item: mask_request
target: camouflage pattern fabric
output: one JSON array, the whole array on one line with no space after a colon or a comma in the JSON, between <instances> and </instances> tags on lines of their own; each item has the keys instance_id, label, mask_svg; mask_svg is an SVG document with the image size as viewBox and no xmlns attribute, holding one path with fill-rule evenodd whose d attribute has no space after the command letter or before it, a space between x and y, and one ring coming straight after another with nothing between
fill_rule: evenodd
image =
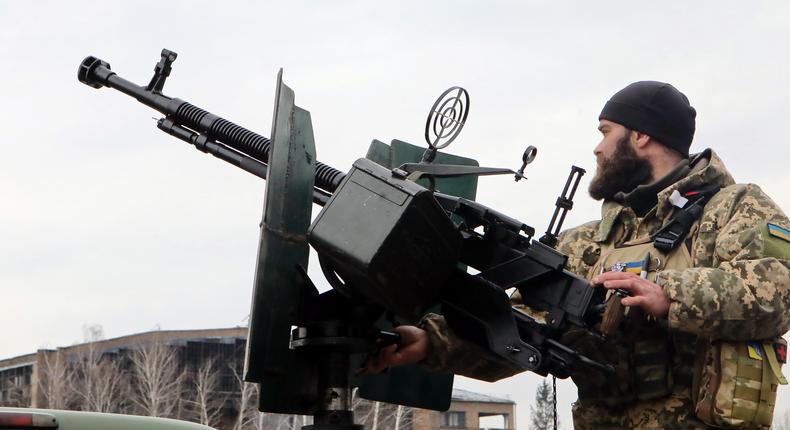
<instances>
[{"instance_id":1,"label":"camouflage pattern fabric","mask_svg":"<svg viewBox=\"0 0 790 430\"><path fill-rule=\"evenodd\" d=\"M735 185L720 191L709 203L703 216L693 253L695 269L662 272L658 283L672 302L668 317L670 329L694 333L715 339L732 340L761 339L780 336L790 328L790 314L787 310L790 299L790 255L766 255L766 242L774 240L760 232L767 222L788 226L787 218L775 204L755 185Z\"/></svg>"},{"instance_id":2,"label":"camouflage pattern fabric","mask_svg":"<svg viewBox=\"0 0 790 430\"><path fill-rule=\"evenodd\" d=\"M419 324L429 335L429 350L427 359L420 364L430 369L457 374L491 382L519 373L523 370L507 363L498 361L484 350L472 343L463 341L451 330L442 316L432 313L424 316Z\"/></svg>"},{"instance_id":3,"label":"camouflage pattern fabric","mask_svg":"<svg viewBox=\"0 0 790 430\"><path fill-rule=\"evenodd\" d=\"M778 337L790 329L790 242L767 233L767 222L789 230L790 223L781 209L755 185L736 184L716 154L707 149L687 176L659 192L657 206L640 218L631 209L613 201L603 202L601 220L591 222L561 233L557 250L569 256L568 270L591 279L590 271L600 258L602 244L621 243L655 232L674 211L668 197L676 190L682 193L714 185L723 187L705 207L691 249L692 269L662 271L657 280L672 304L665 321L668 337L677 334L711 340L749 340ZM574 405L574 427L583 429L628 428L707 428L695 418L689 387L678 387L670 396L656 400L627 403L615 408L581 400ZM421 324L429 333L431 344L426 366L489 381L512 375L519 371L484 355L478 348L463 341L450 331L440 316L428 315ZM573 378L582 392L589 376ZM581 335L578 342L585 343Z\"/></svg>"},{"instance_id":4,"label":"camouflage pattern fabric","mask_svg":"<svg viewBox=\"0 0 790 430\"><path fill-rule=\"evenodd\" d=\"M626 429L659 430L669 429L686 430L709 429L705 424L695 417L693 405L687 396L673 394L666 398L650 401L637 403L627 408L609 407L598 405L582 405L578 402L572 406L574 429L579 430L605 430Z\"/></svg>"}]
</instances>

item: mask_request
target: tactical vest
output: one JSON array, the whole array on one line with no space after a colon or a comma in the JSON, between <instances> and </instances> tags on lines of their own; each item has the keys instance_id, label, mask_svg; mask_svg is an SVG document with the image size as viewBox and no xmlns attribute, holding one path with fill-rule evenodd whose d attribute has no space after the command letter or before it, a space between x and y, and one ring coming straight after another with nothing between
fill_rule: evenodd
<instances>
[{"instance_id":1,"label":"tactical vest","mask_svg":"<svg viewBox=\"0 0 790 430\"><path fill-rule=\"evenodd\" d=\"M612 406L627 403L664 397L672 392L691 389L696 347L696 336L685 333L670 333L666 328L666 322L645 314L638 308L626 308L626 315L616 342L618 351L616 377L610 381L611 386L603 391L598 387L585 387L583 383L578 385L580 400L596 400ZM615 245L616 239L601 246L601 257L588 274L588 279L611 269L635 272L638 276L645 257L649 252L650 258L647 267L647 279L654 282L663 270L680 270L692 267L692 260L687 246L679 246L667 253L662 252L654 246L654 241L648 236ZM621 226L619 231L613 232L615 237L623 235ZM694 227L689 237L694 237Z\"/></svg>"},{"instance_id":2,"label":"tactical vest","mask_svg":"<svg viewBox=\"0 0 790 430\"><path fill-rule=\"evenodd\" d=\"M617 355L615 375L604 383L585 384L583 379L577 382L580 401L595 401L611 406L623 406L635 401L643 401L665 397L673 393L692 399L697 417L708 425L742 429L758 429L771 424L778 384L788 384L781 372L787 345L782 338L742 342L711 341L689 333L668 331L666 321L644 314L640 308L628 308L615 343ZM600 257L587 275L589 279L608 270L631 271L638 275L645 268L647 279L657 283L663 270L681 270L694 267L689 250L694 248L699 220L695 220L684 236L679 238L679 245L666 252L667 246L656 247L654 238L647 236L617 244L624 233L622 224L613 234L614 239L602 245Z\"/></svg>"}]
</instances>

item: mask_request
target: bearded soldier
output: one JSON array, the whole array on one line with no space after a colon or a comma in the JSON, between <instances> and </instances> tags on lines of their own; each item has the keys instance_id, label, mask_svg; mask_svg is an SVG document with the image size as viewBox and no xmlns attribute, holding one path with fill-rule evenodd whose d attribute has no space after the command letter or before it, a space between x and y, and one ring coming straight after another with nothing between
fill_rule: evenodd
<instances>
[{"instance_id":1,"label":"bearded soldier","mask_svg":"<svg viewBox=\"0 0 790 430\"><path fill-rule=\"evenodd\" d=\"M567 269L616 294L607 303L619 300L625 311L612 336L604 337L581 329L565 333L562 342L601 362L615 364L613 376L585 369L571 375L579 390L579 400L572 406L575 429L630 428L666 428L699 429L723 426L754 429L770 425L777 385L786 382L780 372L787 348L780 336L790 328L790 223L779 207L754 184L737 184L711 148L690 156L688 151L694 135L696 113L685 95L667 83L644 81L629 85L607 101L598 119L602 141L594 148L598 168L588 190L593 198L602 201L602 218L561 233L557 250L569 256ZM428 367L491 381L511 375L519 370L491 358L455 335L439 315L428 314L418 326L400 326L401 344L387 347L369 362L368 369L374 371L396 365L419 362Z\"/></svg>"}]
</instances>

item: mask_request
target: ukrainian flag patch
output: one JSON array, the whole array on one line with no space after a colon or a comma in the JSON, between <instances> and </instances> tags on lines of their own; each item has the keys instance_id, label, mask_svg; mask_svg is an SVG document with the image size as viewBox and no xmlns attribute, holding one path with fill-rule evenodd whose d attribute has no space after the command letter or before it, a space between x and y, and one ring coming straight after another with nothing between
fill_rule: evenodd
<instances>
[{"instance_id":1,"label":"ukrainian flag patch","mask_svg":"<svg viewBox=\"0 0 790 430\"><path fill-rule=\"evenodd\" d=\"M640 274L642 270L642 261L636 261L634 262L620 262L616 263L611 266L610 270L614 272L628 272L638 274Z\"/></svg>"},{"instance_id":2,"label":"ukrainian flag patch","mask_svg":"<svg viewBox=\"0 0 790 430\"><path fill-rule=\"evenodd\" d=\"M757 342L747 342L748 353L750 358L762 361L763 359L763 355L761 345Z\"/></svg>"},{"instance_id":3,"label":"ukrainian flag patch","mask_svg":"<svg viewBox=\"0 0 790 430\"><path fill-rule=\"evenodd\" d=\"M637 275L641 273L642 269L642 263L641 261L637 261L635 262L631 262L625 263L624 271L637 274Z\"/></svg>"},{"instance_id":4,"label":"ukrainian flag patch","mask_svg":"<svg viewBox=\"0 0 790 430\"><path fill-rule=\"evenodd\" d=\"M768 232L770 235L784 240L790 242L790 231L779 226L771 223L767 223Z\"/></svg>"}]
</instances>

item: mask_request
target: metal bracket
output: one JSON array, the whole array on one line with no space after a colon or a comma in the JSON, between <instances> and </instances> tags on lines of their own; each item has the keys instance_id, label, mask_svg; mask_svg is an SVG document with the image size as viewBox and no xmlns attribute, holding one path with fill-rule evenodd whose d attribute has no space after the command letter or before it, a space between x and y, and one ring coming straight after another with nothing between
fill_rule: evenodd
<instances>
[{"instance_id":1,"label":"metal bracket","mask_svg":"<svg viewBox=\"0 0 790 430\"><path fill-rule=\"evenodd\" d=\"M554 248L557 243L559 233L568 211L572 209L573 205L573 198L581 178L586 172L584 169L573 165L561 195L557 198L555 210L545 235L539 239L540 242Z\"/></svg>"},{"instance_id":2,"label":"metal bracket","mask_svg":"<svg viewBox=\"0 0 790 430\"><path fill-rule=\"evenodd\" d=\"M474 166L452 165L439 165L420 163L406 163L393 170L394 174L397 170L405 172L410 175L416 174L413 180L419 179L422 176L445 177L476 176L498 175L505 174L517 174L513 170L504 168L480 167Z\"/></svg>"}]
</instances>

